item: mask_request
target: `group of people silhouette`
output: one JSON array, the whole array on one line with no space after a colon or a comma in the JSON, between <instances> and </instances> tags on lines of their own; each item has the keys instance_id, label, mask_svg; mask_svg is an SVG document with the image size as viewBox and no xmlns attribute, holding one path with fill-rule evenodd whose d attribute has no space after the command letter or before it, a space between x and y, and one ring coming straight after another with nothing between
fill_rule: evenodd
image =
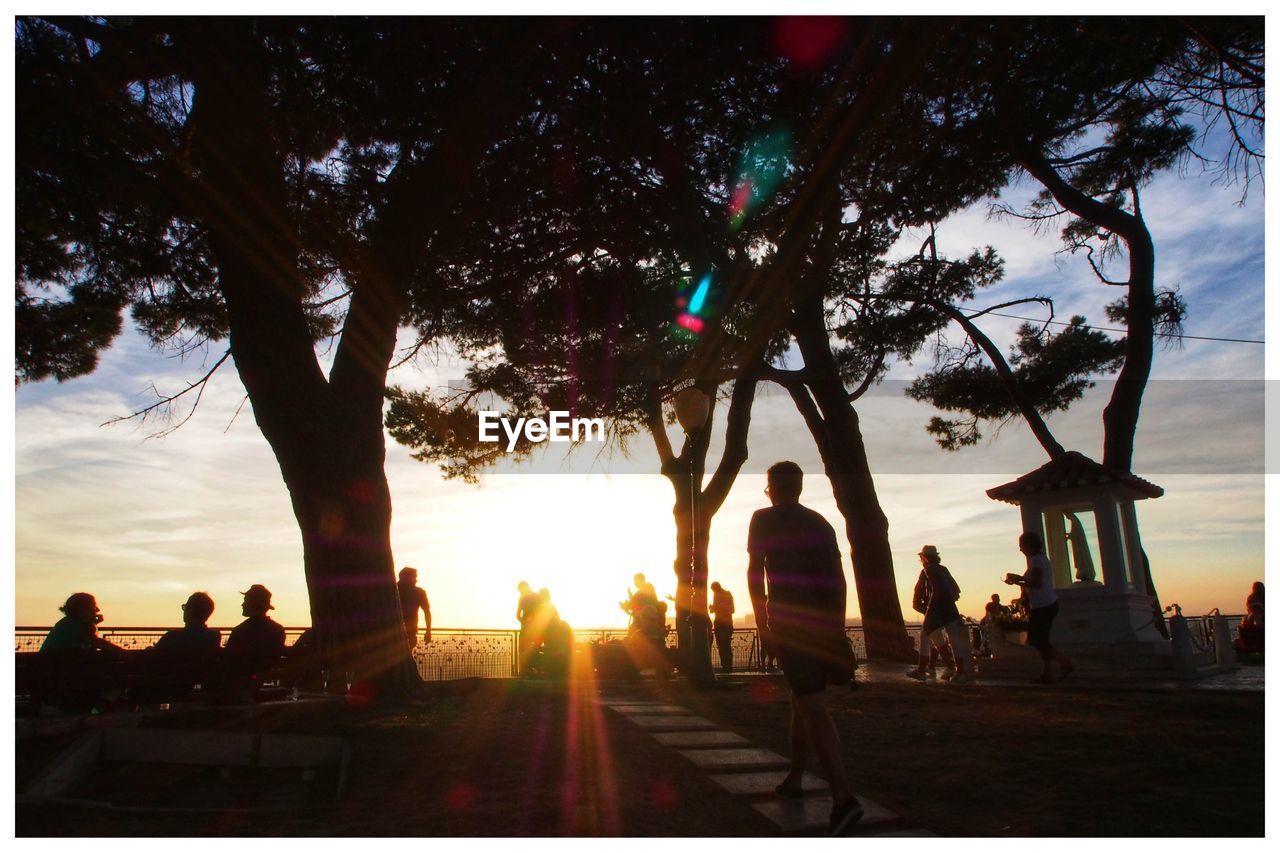
<instances>
[{"instance_id":1,"label":"group of people silhouette","mask_svg":"<svg viewBox=\"0 0 1280 853\"><path fill-rule=\"evenodd\" d=\"M188 696L204 685L203 696L219 701L244 698L246 689L252 693L255 676L279 664L283 657L304 645L301 637L292 649L287 649L285 629L270 617L272 594L263 584L254 584L241 594L243 621L230 631L223 646L221 632L207 624L215 608L213 598L203 591L193 592L181 606L184 626L165 632L150 649L130 652L100 635L98 627L104 620L94 595L82 591L69 596L60 609L63 615L44 638L38 657L43 663L39 691L41 700L70 713L86 713L95 708L131 707Z\"/></svg>"},{"instance_id":2,"label":"group of people silhouette","mask_svg":"<svg viewBox=\"0 0 1280 853\"><path fill-rule=\"evenodd\" d=\"M641 637L656 645L665 645L665 639L668 632L666 624L667 603L659 600L655 586L646 580L644 573L636 573L633 578L635 590L628 589L627 598L619 603L619 607L629 616L628 635Z\"/></svg>"},{"instance_id":3,"label":"group of people silhouette","mask_svg":"<svg viewBox=\"0 0 1280 853\"><path fill-rule=\"evenodd\" d=\"M193 592L182 605L183 627L171 630L162 635L150 651L157 656L170 660L190 659L203 660L219 654L235 659L256 662L284 656L286 649L285 629L267 614L273 609L271 592L262 584L253 584L243 593L242 614L246 619L229 632L224 649L221 643L221 632L207 624L215 608L214 600L204 591ZM94 596L83 591L70 596L59 610L65 615L53 626L39 650L44 654L65 651L98 652L116 657L126 651L98 634L98 626L104 618Z\"/></svg>"},{"instance_id":4,"label":"group of people silhouette","mask_svg":"<svg viewBox=\"0 0 1280 853\"><path fill-rule=\"evenodd\" d=\"M937 546L925 544L919 553L922 568L913 593L913 608L924 616L919 647L919 663L906 674L916 680L924 680L936 671L939 661L950 667L940 678L960 684L972 678L972 659L975 653L984 650L984 630L1004 630L1023 626L1028 630L1027 644L1036 649L1041 658L1041 672L1033 679L1033 683L1046 684L1065 679L1075 668L1074 664L1053 646L1050 640L1051 626L1059 610L1051 574L1051 567L1038 534L1027 532L1018 537L1019 549L1027 559L1027 570L1022 574L1008 573L1004 583L1020 587L1020 593L1011 606L1002 604L999 594L993 594L977 627L970 631L955 605L961 591L948 569L942 565Z\"/></svg>"},{"instance_id":5,"label":"group of people silhouette","mask_svg":"<svg viewBox=\"0 0 1280 853\"><path fill-rule=\"evenodd\" d=\"M517 584L520 595L517 606L516 618L520 626L518 645L520 672L526 675L540 674L561 677L567 673L573 646L573 636L571 626L561 618L557 609L552 602L550 590L546 587L534 592L526 580Z\"/></svg>"}]
</instances>

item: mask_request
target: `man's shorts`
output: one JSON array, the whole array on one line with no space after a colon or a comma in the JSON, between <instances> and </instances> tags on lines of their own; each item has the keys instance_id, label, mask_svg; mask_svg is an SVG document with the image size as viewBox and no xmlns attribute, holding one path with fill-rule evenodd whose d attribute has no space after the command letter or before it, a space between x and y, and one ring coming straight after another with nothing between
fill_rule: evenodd
<instances>
[{"instance_id":1,"label":"man's shorts","mask_svg":"<svg viewBox=\"0 0 1280 853\"><path fill-rule=\"evenodd\" d=\"M1048 606L1039 608L1032 608L1029 613L1029 626L1026 644L1037 649L1047 648L1051 645L1050 636L1052 624L1059 610L1058 601Z\"/></svg>"},{"instance_id":2,"label":"man's shorts","mask_svg":"<svg viewBox=\"0 0 1280 853\"><path fill-rule=\"evenodd\" d=\"M852 649L841 625L820 631L807 627L798 631L781 626L772 626L773 638L777 648L779 662L793 694L798 697L823 692L828 683L846 684L852 679L856 664Z\"/></svg>"}]
</instances>

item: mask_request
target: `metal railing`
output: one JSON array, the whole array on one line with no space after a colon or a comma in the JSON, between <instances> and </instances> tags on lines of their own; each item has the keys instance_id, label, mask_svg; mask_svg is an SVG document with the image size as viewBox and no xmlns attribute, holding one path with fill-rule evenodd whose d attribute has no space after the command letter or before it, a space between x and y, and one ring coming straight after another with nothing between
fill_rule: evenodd
<instances>
[{"instance_id":1,"label":"metal railing","mask_svg":"<svg viewBox=\"0 0 1280 853\"><path fill-rule=\"evenodd\" d=\"M424 645L420 642L411 652L419 674L425 680L445 680L479 677L511 677L520 675L519 634L518 630L432 629L432 643ZM757 631L753 628L736 628L731 643L733 669L737 671L762 671L765 665ZM129 651L140 651L151 647L170 628L127 626L123 627L99 627L99 636ZM20 626L15 629L15 652L37 652L51 628L46 626ZM594 642L605 643L626 638L627 630L620 628L587 628L572 631L578 647ZM861 628L851 626L846 632L860 661L866 659L865 644ZM286 627L286 643L291 645L306 628ZM675 647L676 632L669 631L666 641L668 647ZM718 668L720 660L718 650L713 645L712 660ZM219 629L224 645L231 629L225 627ZM908 627L908 631L917 637L920 629Z\"/></svg>"},{"instance_id":2,"label":"metal railing","mask_svg":"<svg viewBox=\"0 0 1280 853\"><path fill-rule=\"evenodd\" d=\"M419 644L411 654L423 680L449 680L463 678L498 678L520 676L519 631L496 629L445 629L432 630L432 642L428 645ZM763 671L766 666L756 628L735 628L731 644L734 671ZM170 628L152 627L100 627L98 635L127 650L142 650L150 647ZM46 626L20 626L15 629L15 652L37 652L50 629ZM573 630L576 645L624 639L628 631L620 628L590 628ZM1208 616L1187 616L1187 622L1194 638L1206 648L1213 648L1213 618ZM868 659L862 627L846 627L845 632L859 661ZM286 627L286 642L291 645L306 628ZM918 645L921 628L920 624L907 624L907 634ZM1243 615L1225 615L1230 630L1234 633ZM675 631L669 631L666 640L667 647L675 647ZM718 649L712 645L712 661L717 668L720 662ZM230 628L220 628L223 644L230 632Z\"/></svg>"}]
</instances>

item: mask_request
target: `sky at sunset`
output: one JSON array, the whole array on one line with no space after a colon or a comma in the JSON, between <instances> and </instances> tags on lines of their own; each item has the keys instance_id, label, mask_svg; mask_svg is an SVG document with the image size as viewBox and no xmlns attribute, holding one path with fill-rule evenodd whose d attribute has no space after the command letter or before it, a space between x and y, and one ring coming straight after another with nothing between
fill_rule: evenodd
<instances>
[{"instance_id":1,"label":"sky at sunset","mask_svg":"<svg viewBox=\"0 0 1280 853\"><path fill-rule=\"evenodd\" d=\"M229 363L214 377L193 419L166 437L149 439L158 423L101 425L150 402L149 386L172 393L202 374L222 350L181 361L156 355L130 330L103 356L96 374L66 383L21 386L15 390L14 445L15 620L18 625L50 625L69 592L94 592L110 626L178 624L180 604L192 590L205 589L218 603L211 625L239 622L239 591L261 582L275 592L276 618L286 625L309 625L299 536L279 470ZM625 624L617 605L636 571L645 572L663 597L674 592L672 486L659 476L652 441L640 434L626 456L589 446L567 458L558 444L530 465L500 467L477 486L442 480L437 468L411 460L408 450L388 440L387 467L394 507L392 539L397 565L417 566L439 628L515 628L516 583L549 588L562 616L576 628ZM1264 565L1263 346L1187 339L1178 347L1160 349L1139 430L1134 472L1164 487L1166 496L1138 504L1142 535L1162 600L1198 614L1215 607L1238 614L1251 582L1262 578ZM889 529L900 595L907 618L920 545L936 544L962 589L961 611L976 618L991 592L1008 593L1000 577L1025 565L1016 549L1018 512L983 493L1047 461L1026 428L1014 422L976 447L951 455L936 447L923 428L932 410L902 396L903 383L932 364L926 352L858 405ZM1178 287L1190 306L1187 335L1262 340L1265 336L1263 293L1264 208L1261 185L1240 205L1241 187L1216 184L1195 166L1161 176L1143 194L1143 207L1156 241L1158 286ZM735 593L740 617L748 611L745 541L750 512L765 505L763 469L782 458L795 458L808 473L803 500L835 525L850 570L843 525L802 421L784 392L766 386L753 410L749 462L712 526L711 576ZM941 224L939 249L954 258L988 242L1006 259L1006 280L972 303L981 306L1035 293L1054 296L1060 320L1079 313L1107 327L1102 308L1122 292L1097 283L1083 258L1060 254L1056 231L1038 235L1019 222L990 220L984 203ZM1049 419L1064 445L1100 459L1105 382L1070 412ZM462 377L464 367L445 350L396 370L390 380L411 387L437 386ZM984 327L1005 346L1019 320L992 318ZM1025 182L1007 190L1015 205L1035 192ZM904 238L902 253L913 253L925 235ZM725 403L719 404L713 426L723 431Z\"/></svg>"}]
</instances>

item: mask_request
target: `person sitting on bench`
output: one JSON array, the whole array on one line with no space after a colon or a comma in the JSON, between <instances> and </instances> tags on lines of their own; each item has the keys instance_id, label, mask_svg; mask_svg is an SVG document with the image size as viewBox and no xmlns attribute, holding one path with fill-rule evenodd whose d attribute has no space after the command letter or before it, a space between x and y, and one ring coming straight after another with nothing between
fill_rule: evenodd
<instances>
[{"instance_id":1,"label":"person sitting on bench","mask_svg":"<svg viewBox=\"0 0 1280 853\"><path fill-rule=\"evenodd\" d=\"M168 659L205 659L218 654L221 644L221 636L219 630L207 627L207 622L215 608L213 600L206 592L193 592L182 606L184 627L166 632L155 644L154 650Z\"/></svg>"},{"instance_id":2,"label":"person sitting on bench","mask_svg":"<svg viewBox=\"0 0 1280 853\"><path fill-rule=\"evenodd\" d=\"M243 595L242 614L248 618L230 632L226 647L226 654L233 660L254 665L272 662L285 654L285 629L268 616L267 612L274 608L271 602L271 592L262 584L253 584Z\"/></svg>"},{"instance_id":3,"label":"person sitting on bench","mask_svg":"<svg viewBox=\"0 0 1280 853\"><path fill-rule=\"evenodd\" d=\"M120 647L98 636L97 626L104 619L93 595L80 592L71 595L59 610L65 614L52 628L42 644L40 652L52 652L76 650L85 651L98 651L115 654L124 652Z\"/></svg>"}]
</instances>

